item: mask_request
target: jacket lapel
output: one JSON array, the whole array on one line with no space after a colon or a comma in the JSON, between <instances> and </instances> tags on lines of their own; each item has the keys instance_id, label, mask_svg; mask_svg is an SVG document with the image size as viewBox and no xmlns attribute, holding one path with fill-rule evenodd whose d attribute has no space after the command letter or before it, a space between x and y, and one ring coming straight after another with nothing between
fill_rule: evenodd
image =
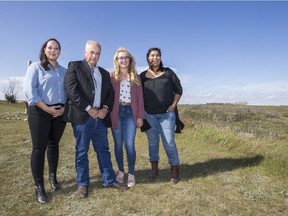
<instances>
[{"instance_id":1,"label":"jacket lapel","mask_svg":"<svg viewBox=\"0 0 288 216\"><path fill-rule=\"evenodd\" d=\"M92 76L90 67L86 60L83 60L81 66L81 72L83 73L84 77L86 77L91 86L93 86L95 89L94 85L93 78Z\"/></svg>"}]
</instances>

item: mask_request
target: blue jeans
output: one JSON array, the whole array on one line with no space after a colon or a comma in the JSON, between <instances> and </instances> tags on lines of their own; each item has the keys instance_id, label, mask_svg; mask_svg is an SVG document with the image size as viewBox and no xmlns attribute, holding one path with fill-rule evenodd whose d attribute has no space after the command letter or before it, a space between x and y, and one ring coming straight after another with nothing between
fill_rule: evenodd
<instances>
[{"instance_id":1,"label":"blue jeans","mask_svg":"<svg viewBox=\"0 0 288 216\"><path fill-rule=\"evenodd\" d=\"M100 171L101 173L103 186L109 186L114 184L115 180L115 173L112 166L111 157L108 141L107 133L107 129L104 125L101 119L94 119L90 117L85 124L72 124L73 130L74 135L76 140L76 154L75 163L77 175L77 186L89 186L90 181L89 172L89 164L88 155L90 140L92 140L93 147L95 152L96 152Z\"/></svg>"},{"instance_id":2,"label":"blue jeans","mask_svg":"<svg viewBox=\"0 0 288 216\"><path fill-rule=\"evenodd\" d=\"M150 129L146 131L147 139L148 137L149 152L150 162L155 161L159 161L159 149L160 135L162 140L164 148L168 157L168 163L172 166L177 166L180 164L178 156L178 153L176 145L174 136L175 122L175 112L169 112L162 114L149 114L145 112L145 117L149 123L151 127Z\"/></svg>"},{"instance_id":3,"label":"blue jeans","mask_svg":"<svg viewBox=\"0 0 288 216\"><path fill-rule=\"evenodd\" d=\"M136 125L134 120L133 117L131 106L120 106L119 108L118 119L118 128L113 128L111 129L114 141L114 147L115 145L114 151L119 171L125 172L124 171L123 154L123 142L125 147L126 151L128 166L128 171L129 173L134 175L135 167L136 156L135 145Z\"/></svg>"}]
</instances>

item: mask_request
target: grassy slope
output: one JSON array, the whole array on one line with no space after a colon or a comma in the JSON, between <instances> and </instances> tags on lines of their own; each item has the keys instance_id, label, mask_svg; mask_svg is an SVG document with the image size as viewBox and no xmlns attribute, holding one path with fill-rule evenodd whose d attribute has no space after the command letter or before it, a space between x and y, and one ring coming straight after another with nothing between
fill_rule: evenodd
<instances>
[{"instance_id":1,"label":"grassy slope","mask_svg":"<svg viewBox=\"0 0 288 216\"><path fill-rule=\"evenodd\" d=\"M91 179L90 194L88 198L80 200L75 197L74 140L70 124L68 124L61 142L60 157L58 177L64 188L58 192L53 192L46 181L46 189L51 202L44 205L38 204L35 199L30 166L31 142L27 122L23 120L28 117L22 114L25 105L9 105L0 104L0 146L1 150L0 163L1 174L0 199L0 208L2 215L283 215L288 214L288 172L287 168L288 132L288 107L261 107L217 105L184 105L180 107L180 115L186 126L182 134L176 134L176 140L181 161L181 180L178 184L173 186L169 184L169 168L164 150L161 145L160 175L156 182L152 183L147 180L150 167L148 160L147 140L145 134L138 131L136 141L137 159L136 168L137 186L124 192L114 189L102 188L97 162L92 146L89 154ZM113 143L109 131L109 137L114 167L116 171L115 158L113 154ZM47 166L44 178L47 179ZM6 118L16 118L10 121Z\"/></svg>"}]
</instances>

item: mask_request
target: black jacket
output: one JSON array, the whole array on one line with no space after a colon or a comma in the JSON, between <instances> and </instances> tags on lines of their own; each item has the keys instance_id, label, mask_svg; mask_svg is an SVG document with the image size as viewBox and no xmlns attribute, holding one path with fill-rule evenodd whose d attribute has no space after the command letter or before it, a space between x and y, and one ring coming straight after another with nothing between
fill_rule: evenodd
<instances>
[{"instance_id":1,"label":"black jacket","mask_svg":"<svg viewBox=\"0 0 288 216\"><path fill-rule=\"evenodd\" d=\"M64 121L70 122L78 124L84 124L88 119L90 117L88 113L85 109L88 105L93 106L94 97L95 93L95 89L91 72L90 67L85 59L82 61L77 61L69 62L67 72L64 79L64 85L67 96L67 100L63 117ZM114 99L114 92L110 77L110 73L104 69L100 67L98 67L102 77L101 101L100 108L104 105L108 106L110 110L109 112L103 120L104 125L107 127L111 127L110 113L113 107Z\"/></svg>"}]
</instances>

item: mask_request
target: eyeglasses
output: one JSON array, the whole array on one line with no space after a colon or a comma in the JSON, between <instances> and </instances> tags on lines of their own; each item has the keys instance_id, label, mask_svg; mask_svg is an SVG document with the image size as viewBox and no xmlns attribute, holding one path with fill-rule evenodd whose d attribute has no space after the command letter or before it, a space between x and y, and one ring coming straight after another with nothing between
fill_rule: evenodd
<instances>
[{"instance_id":1,"label":"eyeglasses","mask_svg":"<svg viewBox=\"0 0 288 216\"><path fill-rule=\"evenodd\" d=\"M131 58L128 56L124 56L126 57L118 57L117 60L121 61L125 60L126 61Z\"/></svg>"}]
</instances>

